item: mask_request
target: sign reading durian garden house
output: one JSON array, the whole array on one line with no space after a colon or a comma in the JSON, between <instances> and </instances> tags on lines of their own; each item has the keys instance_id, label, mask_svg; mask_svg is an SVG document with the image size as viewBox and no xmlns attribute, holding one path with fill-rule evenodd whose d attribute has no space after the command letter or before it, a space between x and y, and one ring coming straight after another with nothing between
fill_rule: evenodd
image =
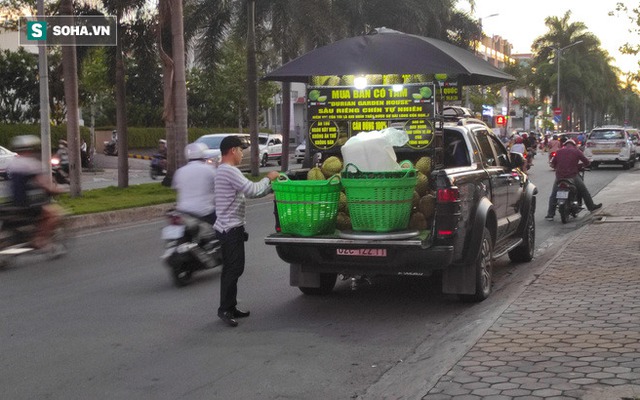
<instances>
[{"instance_id":1,"label":"sign reading durian garden house","mask_svg":"<svg viewBox=\"0 0 640 400\"><path fill-rule=\"evenodd\" d=\"M426 83L395 85L375 85L360 89L350 86L310 86L307 92L307 105L310 143L318 150L327 150L339 147L350 137L364 131L380 130L393 126L406 131L409 136L408 148L421 149L429 146L433 137L434 129L435 99L435 87L433 82Z\"/></svg>"}]
</instances>

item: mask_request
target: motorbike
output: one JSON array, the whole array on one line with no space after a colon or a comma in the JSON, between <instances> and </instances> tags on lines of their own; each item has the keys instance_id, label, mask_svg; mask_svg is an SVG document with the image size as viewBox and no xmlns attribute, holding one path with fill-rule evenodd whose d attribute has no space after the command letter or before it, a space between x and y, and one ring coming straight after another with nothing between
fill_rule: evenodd
<instances>
[{"instance_id":1,"label":"motorbike","mask_svg":"<svg viewBox=\"0 0 640 400\"><path fill-rule=\"evenodd\" d=\"M65 218L63 217L52 238L53 244L45 249L36 249L30 244L37 230L36 222L39 213L34 209L14 206L3 203L0 207L0 267L5 267L11 264L14 259L19 256L31 253L40 253L45 255L49 259L53 259L58 258L66 254L69 244L69 240L66 228Z\"/></svg>"},{"instance_id":2,"label":"motorbike","mask_svg":"<svg viewBox=\"0 0 640 400\"><path fill-rule=\"evenodd\" d=\"M583 210L582 200L572 179L562 179L557 182L556 202L558 211L563 223L567 223L570 216L576 218L579 212ZM584 170L581 169L580 176L584 178Z\"/></svg>"},{"instance_id":3,"label":"motorbike","mask_svg":"<svg viewBox=\"0 0 640 400\"><path fill-rule=\"evenodd\" d=\"M166 214L169 223L162 229L161 237L165 242L165 251L162 258L169 268L174 283L178 288L187 285L190 281L194 272L201 270L207 270L222 266L222 254L220 242L216 239L214 230L211 225L192 215L175 210L169 210Z\"/></svg>"},{"instance_id":4,"label":"motorbike","mask_svg":"<svg viewBox=\"0 0 640 400\"><path fill-rule=\"evenodd\" d=\"M51 159L52 176L56 183L61 184L70 184L69 178L68 167L68 163L66 166L62 164L60 158L54 155Z\"/></svg>"},{"instance_id":5,"label":"motorbike","mask_svg":"<svg viewBox=\"0 0 640 400\"><path fill-rule=\"evenodd\" d=\"M105 155L109 155L116 156L118 155L117 142L118 141L111 139L113 140L103 142L104 144L104 149L103 151Z\"/></svg>"},{"instance_id":6,"label":"motorbike","mask_svg":"<svg viewBox=\"0 0 640 400\"><path fill-rule=\"evenodd\" d=\"M151 160L150 171L150 175L151 179L155 180L158 176L162 176L166 175L166 158L159 154L154 154Z\"/></svg>"}]
</instances>

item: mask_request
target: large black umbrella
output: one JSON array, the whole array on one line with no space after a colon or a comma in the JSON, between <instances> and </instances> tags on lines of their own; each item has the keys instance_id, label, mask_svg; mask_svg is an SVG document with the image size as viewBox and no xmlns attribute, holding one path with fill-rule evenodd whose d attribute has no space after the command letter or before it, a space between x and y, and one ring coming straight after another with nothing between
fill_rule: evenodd
<instances>
[{"instance_id":1,"label":"large black umbrella","mask_svg":"<svg viewBox=\"0 0 640 400\"><path fill-rule=\"evenodd\" d=\"M446 74L453 77L457 76L458 82L463 85L484 85L513 80L513 77L464 49L440 40L400 32L384 28L379 28L372 33L362 36L347 38L314 50L295 59L267 74L265 80L296 82L308 82L309 76L328 75L395 74Z\"/></svg>"}]
</instances>

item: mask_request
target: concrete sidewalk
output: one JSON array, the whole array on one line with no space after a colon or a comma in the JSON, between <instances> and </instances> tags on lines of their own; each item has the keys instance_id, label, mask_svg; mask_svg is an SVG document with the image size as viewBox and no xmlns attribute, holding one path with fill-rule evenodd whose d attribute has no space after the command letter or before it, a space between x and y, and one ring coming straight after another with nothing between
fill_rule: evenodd
<instances>
[{"instance_id":1,"label":"concrete sidewalk","mask_svg":"<svg viewBox=\"0 0 640 400\"><path fill-rule=\"evenodd\" d=\"M505 310L475 344L435 384L425 388L420 398L427 400L446 399L458 400L477 399L489 400L510 399L640 399L640 199L640 170L621 174L595 197L595 201L604 203L603 209L593 216L592 223L581 228L542 269L541 273Z\"/></svg>"}]
</instances>

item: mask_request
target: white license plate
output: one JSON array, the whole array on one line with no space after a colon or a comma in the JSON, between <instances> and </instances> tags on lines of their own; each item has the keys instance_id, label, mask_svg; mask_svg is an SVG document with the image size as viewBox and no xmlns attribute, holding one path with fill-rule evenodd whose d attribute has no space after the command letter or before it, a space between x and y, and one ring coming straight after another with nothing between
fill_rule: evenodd
<instances>
[{"instance_id":1,"label":"white license plate","mask_svg":"<svg viewBox=\"0 0 640 400\"><path fill-rule=\"evenodd\" d=\"M557 191L556 199L568 199L569 195L569 192L567 191Z\"/></svg>"},{"instance_id":2,"label":"white license plate","mask_svg":"<svg viewBox=\"0 0 640 400\"><path fill-rule=\"evenodd\" d=\"M340 256L356 256L379 257L387 257L387 249L374 249L370 248L354 249L344 249L338 248L335 253Z\"/></svg>"},{"instance_id":3,"label":"white license plate","mask_svg":"<svg viewBox=\"0 0 640 400\"><path fill-rule=\"evenodd\" d=\"M168 225L163 228L162 231L161 235L162 239L167 240L173 240L178 239L184 236L185 228L183 225Z\"/></svg>"}]
</instances>

